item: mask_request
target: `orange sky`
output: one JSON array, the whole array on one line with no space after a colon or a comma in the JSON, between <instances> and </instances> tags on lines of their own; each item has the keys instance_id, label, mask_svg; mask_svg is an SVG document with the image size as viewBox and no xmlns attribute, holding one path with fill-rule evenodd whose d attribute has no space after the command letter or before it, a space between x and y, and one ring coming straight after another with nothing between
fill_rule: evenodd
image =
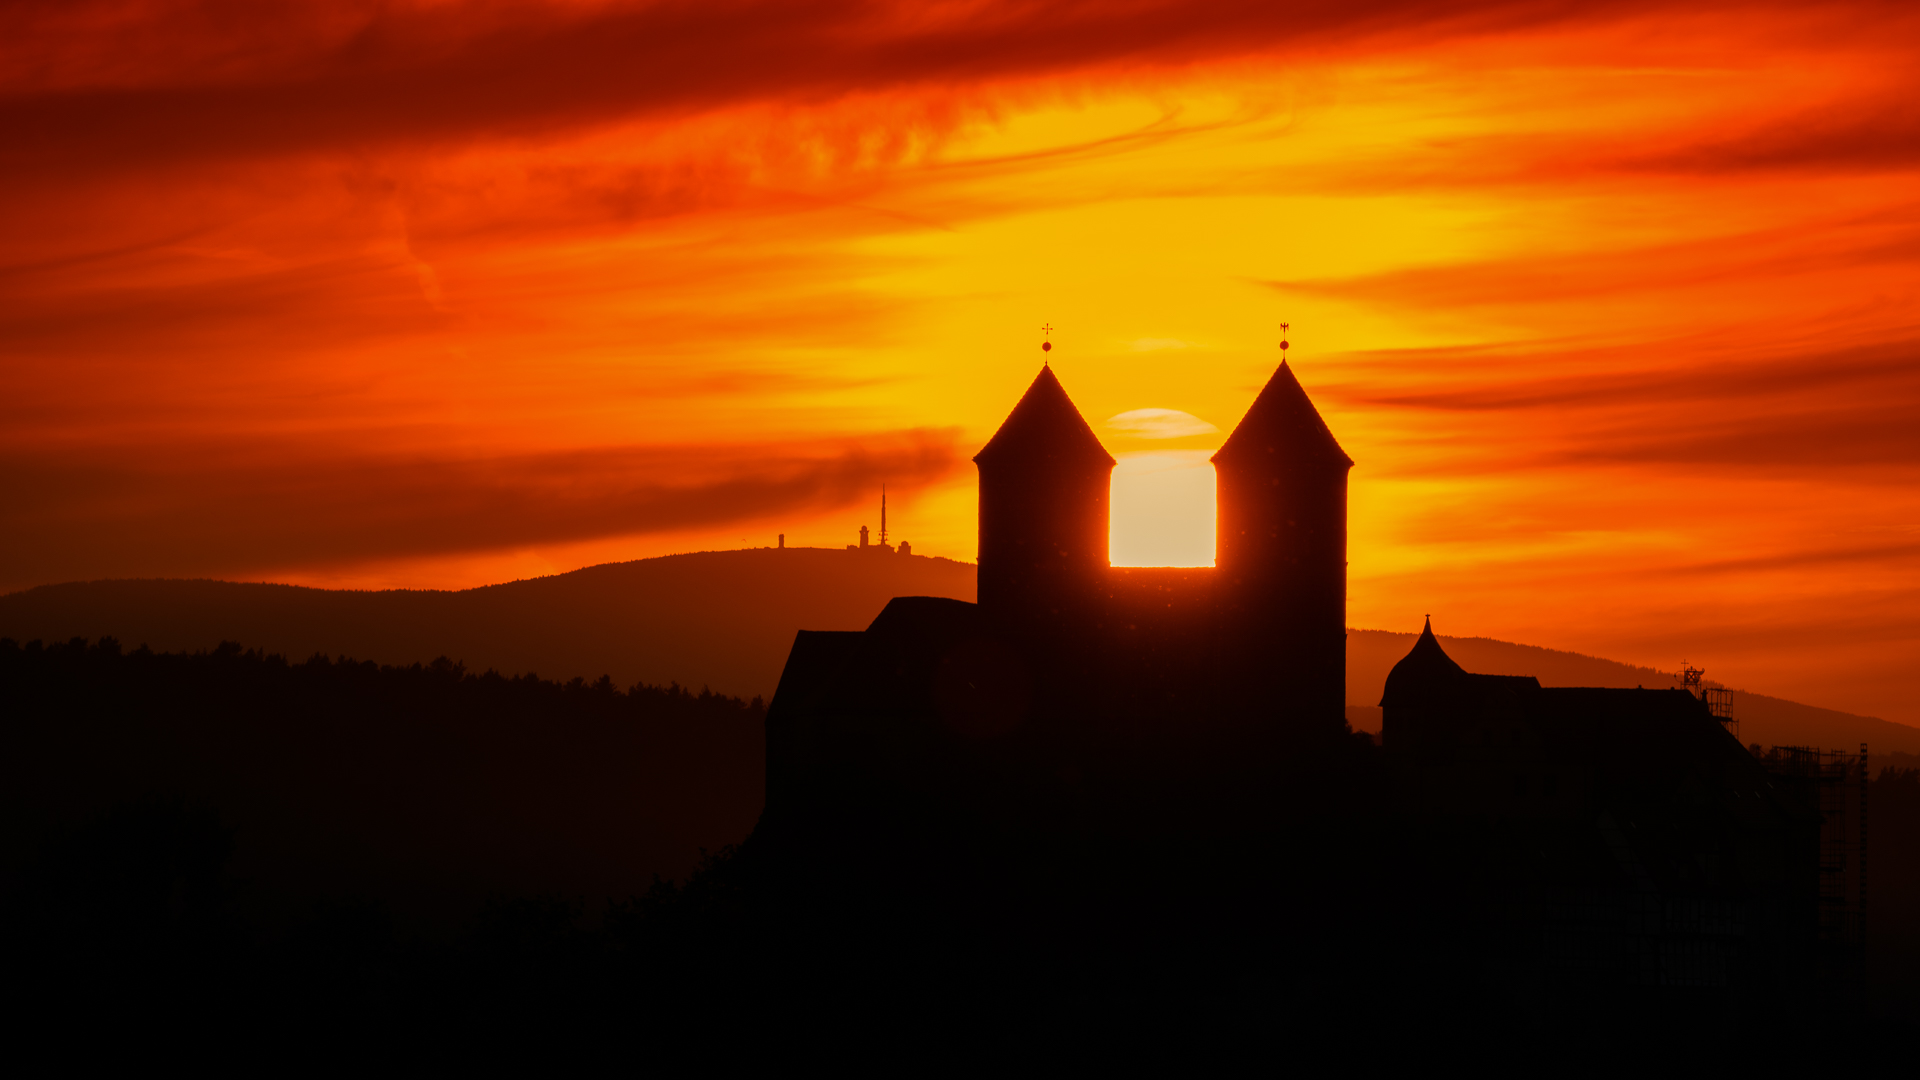
<instances>
[{"instance_id":1,"label":"orange sky","mask_svg":"<svg viewBox=\"0 0 1920 1080\"><path fill-rule=\"evenodd\" d=\"M462 586L692 548L849 542L887 482L893 531L927 554L973 557L973 454L1035 373L1039 325L1053 324L1060 377L1132 477L1115 545L1149 561L1205 544L1205 461L1277 362L1277 323L1290 320L1299 375L1353 458L1351 621L1360 626L1482 634L1672 668L1685 657L1733 685L1915 723L1920 622L1920 11L1909 4L1566 4L1121 2L1117 3L85 3L9 4L0 26L0 589L111 575L211 576L349 586ZM1108 419L1145 408L1191 414L1186 429Z\"/></svg>"}]
</instances>

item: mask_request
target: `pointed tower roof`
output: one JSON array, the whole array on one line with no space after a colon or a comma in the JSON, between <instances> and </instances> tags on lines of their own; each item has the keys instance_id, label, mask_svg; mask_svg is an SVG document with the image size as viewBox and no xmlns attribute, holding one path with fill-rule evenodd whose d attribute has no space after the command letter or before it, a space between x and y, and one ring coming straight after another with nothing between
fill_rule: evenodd
<instances>
[{"instance_id":1,"label":"pointed tower roof","mask_svg":"<svg viewBox=\"0 0 1920 1080\"><path fill-rule=\"evenodd\" d=\"M1043 461L1098 467L1116 465L1115 459L1105 450L1048 366L1044 367L990 441L972 460L982 465L1023 460L1037 463Z\"/></svg>"},{"instance_id":2,"label":"pointed tower roof","mask_svg":"<svg viewBox=\"0 0 1920 1080\"><path fill-rule=\"evenodd\" d=\"M1397 663L1387 677L1381 706L1389 706L1430 699L1436 694L1455 690L1469 679L1468 674L1442 649L1432 631L1429 617L1422 632L1410 652Z\"/></svg>"},{"instance_id":3,"label":"pointed tower roof","mask_svg":"<svg viewBox=\"0 0 1920 1080\"><path fill-rule=\"evenodd\" d=\"M1341 448L1286 362L1284 360L1212 461L1219 463L1253 465L1265 461L1309 459L1345 469L1354 464Z\"/></svg>"}]
</instances>

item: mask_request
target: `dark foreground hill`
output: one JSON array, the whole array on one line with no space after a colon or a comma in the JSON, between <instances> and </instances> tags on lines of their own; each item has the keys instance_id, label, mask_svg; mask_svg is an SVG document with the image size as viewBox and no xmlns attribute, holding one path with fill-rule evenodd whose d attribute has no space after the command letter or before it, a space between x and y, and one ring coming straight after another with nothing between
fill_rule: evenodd
<instances>
[{"instance_id":1,"label":"dark foreground hill","mask_svg":"<svg viewBox=\"0 0 1920 1080\"><path fill-rule=\"evenodd\" d=\"M0 640L0 1002L14 1059L223 1061L309 1065L352 1053L418 1054L436 1070L518 1048L562 1055L588 1047L653 1060L688 1041L686 1022L724 1017L695 983L731 988L741 973L677 945L676 924L656 916L680 894L654 876L687 877L702 853L743 838L759 816L764 710L759 703L669 688L472 675L447 662L401 668L318 658L298 663L229 646L194 654L121 651L113 641L18 645Z\"/></svg>"},{"instance_id":2,"label":"dark foreground hill","mask_svg":"<svg viewBox=\"0 0 1920 1080\"><path fill-rule=\"evenodd\" d=\"M591 567L565 574L462 591L347 591L211 581L137 580L61 584L0 596L0 636L19 641L109 637L162 651L206 650L227 639L297 659L317 653L406 666L446 655L476 672L535 673L558 679L611 677L617 685L678 683L744 697L771 697L796 630L861 630L898 594L974 599L975 566L946 559L824 549L756 549L690 554ZM1920 729L1739 690L1733 702L1744 742L1848 748L1869 741L1875 753L1920 753ZM1440 638L1446 649L1468 669L1490 674L1535 675L1547 686L1666 687L1672 674L1583 655L1483 638ZM1355 629L1348 638L1348 716L1357 728L1378 731L1378 702L1387 672L1415 641L1413 634Z\"/></svg>"},{"instance_id":3,"label":"dark foreground hill","mask_svg":"<svg viewBox=\"0 0 1920 1080\"><path fill-rule=\"evenodd\" d=\"M245 1033L312 1061L401 1041L437 1064L535 1046L646 1056L726 1045L745 1031L911 1032L923 1044L978 1046L983 1033L1161 1036L1190 1053L1190 1030L1271 1045L1275 1030L1320 1034L1343 1017L1371 1028L1376 1012L1352 1013L1351 1001L1389 1001L1388 1014L1433 1019L1432 1000L1474 988L1469 965L1412 961L1378 927L1421 927L1413 944L1446 945L1461 924L1445 890L1377 887L1378 859L1426 835L1383 830L1375 812L1392 792L1379 750L1350 737L1298 760L1286 791L1303 813L1254 849L1237 843L1099 851L1035 834L1009 877L938 862L931 877L895 872L914 842L859 845L849 863L782 860L752 828L761 810L764 710L756 703L665 688L467 674L449 662L395 668L317 658L295 663L230 646L191 655L123 651L112 642L0 645L0 1009L69 1056L165 1045L199 1059L245 1051ZM1915 771L1890 769L1873 782L1874 933L1867 1027L1915 1014L1920 803ZM1249 963L1246 940L1222 941L1214 893L1187 884L1272 873L1285 885L1261 890L1264 960ZM684 878L700 853L743 839L679 886L652 884L654 873ZM939 897L933 920L907 902ZM1724 1033L1681 1011L1688 1029ZM1302 892L1301 865L1321 884Z\"/></svg>"},{"instance_id":4,"label":"dark foreground hill","mask_svg":"<svg viewBox=\"0 0 1920 1080\"><path fill-rule=\"evenodd\" d=\"M126 652L110 640L22 646L0 640L0 895L75 858L108 867L99 887L140 889L125 873L191 881L185 849L168 839L166 865L112 870L115 846L189 819L201 822L174 839L189 847L228 844L235 878L247 884L232 900L266 927L298 922L319 902L375 902L404 921L459 925L477 915L488 898L552 894L594 907L644 893L656 877L684 878L707 850L741 842L760 816L764 783L764 705L679 688L472 674L447 661L398 668L319 657L295 663L230 644L200 653ZM136 834L114 840L115 817Z\"/></svg>"},{"instance_id":5,"label":"dark foreground hill","mask_svg":"<svg viewBox=\"0 0 1920 1080\"><path fill-rule=\"evenodd\" d=\"M677 690L465 674L448 662L400 668L315 659L297 664L231 646L200 654L159 654L74 642L24 647L0 642L0 783L6 823L0 861L0 1010L71 1060L112 1052L313 1061L374 1051L438 1065L529 1051L548 1064L583 1051L648 1060L757 1042L787 1052L795 1036L957 1048L1050 1037L1126 1051L1143 1040L1190 1056L1236 1038L1270 1049L1276 1034L1314 1037L1347 1020L1358 1035L1378 1025L1367 1000L1419 1031L1466 1020L1510 1033L1512 990L1475 980L1459 930L1502 911L1435 888L1399 888L1395 858L1446 836L1404 829L1382 753L1351 736L1303 752L1277 790L1298 813L1249 848L1231 831L1190 849L1152 831L1142 844L1088 848L1038 830L999 875L940 860L918 876L914 835L818 861L768 843L767 825L678 885L650 884L649 868L684 876L699 837L738 838L758 814L763 710L753 703ZM1875 935L1864 1027L1912 1015L1920 801L1914 770L1890 770L1874 781ZM1635 1017L1718 1044L1728 1033L1670 994L1672 1012L1531 1014L1529 1032L1552 1020L1619 1040ZM1260 940L1223 934L1219 903L1258 882ZM1445 878L1478 880L1470 859ZM999 866L998 845L974 853Z\"/></svg>"}]
</instances>

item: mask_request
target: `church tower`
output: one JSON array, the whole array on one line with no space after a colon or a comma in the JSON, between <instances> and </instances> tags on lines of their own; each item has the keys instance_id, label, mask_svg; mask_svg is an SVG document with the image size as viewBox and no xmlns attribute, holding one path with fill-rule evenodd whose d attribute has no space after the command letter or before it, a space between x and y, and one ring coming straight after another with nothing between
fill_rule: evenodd
<instances>
[{"instance_id":1,"label":"church tower","mask_svg":"<svg viewBox=\"0 0 1920 1080\"><path fill-rule=\"evenodd\" d=\"M978 601L984 615L1001 625L1037 635L1059 626L1082 633L1108 567L1110 473L1116 464L1068 397L1051 368L1045 366L991 440L974 458L979 470L979 534Z\"/></svg>"},{"instance_id":2,"label":"church tower","mask_svg":"<svg viewBox=\"0 0 1920 1080\"><path fill-rule=\"evenodd\" d=\"M1337 729L1344 717L1347 483L1352 461L1343 451L1284 361L1213 460L1218 481L1216 550L1223 658L1251 684L1228 690L1256 715L1283 721L1290 730ZM1283 716L1275 702L1287 702Z\"/></svg>"}]
</instances>

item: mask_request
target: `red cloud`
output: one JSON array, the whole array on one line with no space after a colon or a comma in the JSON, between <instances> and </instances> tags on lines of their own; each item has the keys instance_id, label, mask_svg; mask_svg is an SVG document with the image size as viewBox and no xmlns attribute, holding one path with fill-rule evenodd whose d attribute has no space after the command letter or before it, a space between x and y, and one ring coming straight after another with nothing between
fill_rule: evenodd
<instances>
[{"instance_id":1,"label":"red cloud","mask_svg":"<svg viewBox=\"0 0 1920 1080\"><path fill-rule=\"evenodd\" d=\"M229 575L289 565L316 566L675 530L836 507L867 498L884 481L906 489L944 480L964 463L955 431L916 430L806 445L745 444L618 447L492 457L344 454L338 444L275 442L53 451L9 451L0 462L0 590L78 578Z\"/></svg>"}]
</instances>

